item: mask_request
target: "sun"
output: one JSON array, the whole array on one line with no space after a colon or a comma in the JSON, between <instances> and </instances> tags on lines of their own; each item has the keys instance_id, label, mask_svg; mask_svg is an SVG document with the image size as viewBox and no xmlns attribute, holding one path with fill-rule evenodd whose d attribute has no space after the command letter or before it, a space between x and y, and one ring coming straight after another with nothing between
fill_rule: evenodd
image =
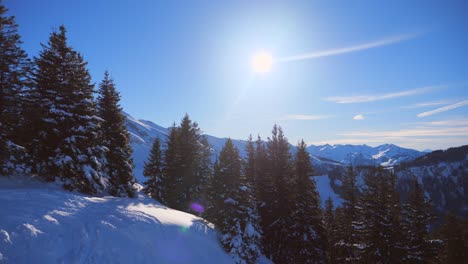
<instances>
[{"instance_id":1,"label":"sun","mask_svg":"<svg viewBox=\"0 0 468 264\"><path fill-rule=\"evenodd\" d=\"M259 52L254 55L252 59L252 68L254 72L259 73L266 73L270 71L272 67L273 63L273 60L272 55L266 52Z\"/></svg>"}]
</instances>

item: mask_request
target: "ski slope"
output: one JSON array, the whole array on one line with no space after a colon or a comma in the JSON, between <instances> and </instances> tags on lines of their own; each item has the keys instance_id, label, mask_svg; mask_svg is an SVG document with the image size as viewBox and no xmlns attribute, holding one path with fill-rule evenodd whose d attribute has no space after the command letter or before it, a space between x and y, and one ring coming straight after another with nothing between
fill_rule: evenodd
<instances>
[{"instance_id":1,"label":"ski slope","mask_svg":"<svg viewBox=\"0 0 468 264\"><path fill-rule=\"evenodd\" d=\"M16 179L0 177L0 263L232 263L231 259L218 244L215 232L211 224L196 216L168 208L141 194L137 198L91 197L62 190L60 186L24 178Z\"/></svg>"}]
</instances>

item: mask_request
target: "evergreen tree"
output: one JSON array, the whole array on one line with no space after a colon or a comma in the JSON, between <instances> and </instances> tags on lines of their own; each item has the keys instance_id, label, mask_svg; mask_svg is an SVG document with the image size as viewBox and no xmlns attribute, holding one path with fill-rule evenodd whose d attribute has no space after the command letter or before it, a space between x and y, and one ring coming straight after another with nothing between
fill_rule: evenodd
<instances>
[{"instance_id":1,"label":"evergreen tree","mask_svg":"<svg viewBox=\"0 0 468 264\"><path fill-rule=\"evenodd\" d=\"M178 127L173 127L169 136L165 156L165 161L163 171L164 176L163 188L167 191L164 198L168 206L180 210L200 214L201 212L190 210L192 204L204 204L203 198L206 186L212 170L210 158L211 156L211 149L206 139L203 135L197 123L191 121L188 115L185 115Z\"/></svg>"},{"instance_id":2,"label":"evergreen tree","mask_svg":"<svg viewBox=\"0 0 468 264\"><path fill-rule=\"evenodd\" d=\"M445 224L443 226L441 232L441 237L443 241L444 245L442 249L441 263L454 264L463 263L468 257L468 224L467 220L459 219L453 212L447 215Z\"/></svg>"},{"instance_id":3,"label":"evergreen tree","mask_svg":"<svg viewBox=\"0 0 468 264\"><path fill-rule=\"evenodd\" d=\"M292 224L292 215L294 208L293 194L292 190L294 185L292 178L293 173L292 168L292 158L289 149L289 144L281 128L275 125L272 131L272 137L268 139L267 145L268 163L268 170L269 180L273 184L266 186L273 189L267 190L264 208L266 214L261 216L263 221L262 228L264 232L264 243L266 252L275 263L291 263L295 248L290 242L291 238L290 228Z\"/></svg>"},{"instance_id":4,"label":"evergreen tree","mask_svg":"<svg viewBox=\"0 0 468 264\"><path fill-rule=\"evenodd\" d=\"M133 161L131 157L132 150L130 146L129 135L125 125L125 118L122 112L122 109L119 104L120 96L113 81L109 76L109 74L106 70L103 81L99 84L98 109L99 115L102 120L101 129L102 143L108 150L106 153L106 162L105 171L109 178L110 184L110 194L116 196L123 196L134 197L135 191L133 186L134 182L133 169Z\"/></svg>"},{"instance_id":5,"label":"evergreen tree","mask_svg":"<svg viewBox=\"0 0 468 264\"><path fill-rule=\"evenodd\" d=\"M326 259L328 264L333 264L337 263L334 248L337 241L337 236L340 234L337 234L336 228L334 208L333 202L330 197L326 200L325 205L324 214L323 219L326 237L327 239L325 253L326 251Z\"/></svg>"},{"instance_id":6,"label":"evergreen tree","mask_svg":"<svg viewBox=\"0 0 468 264\"><path fill-rule=\"evenodd\" d=\"M30 62L25 51L20 48L22 42L18 33L18 27L13 16L6 16L7 9L0 3L0 175L12 174L22 162L22 156L25 154L21 146L25 143L22 137L22 130L25 126L23 116L25 105L27 98L28 87L30 84L29 76L30 68Z\"/></svg>"},{"instance_id":7,"label":"evergreen tree","mask_svg":"<svg viewBox=\"0 0 468 264\"><path fill-rule=\"evenodd\" d=\"M405 263L427 263L434 253L434 247L433 249L430 242L427 238L428 233L427 229L430 222L433 218L430 212L430 203L425 199L423 191L415 178L412 192L411 193L408 202L403 205L403 228L405 236L405 240L406 250L404 260Z\"/></svg>"},{"instance_id":8,"label":"evergreen tree","mask_svg":"<svg viewBox=\"0 0 468 264\"><path fill-rule=\"evenodd\" d=\"M343 181L343 196L342 194L343 201L342 208L337 209L336 217L337 233L339 236L335 242L334 246L335 258L338 263L356 263L360 258L360 251L362 247L361 243L361 236L363 225L362 219L361 217L363 209L360 204L360 193L357 184L356 174L352 167L350 166L347 174Z\"/></svg>"},{"instance_id":9,"label":"evergreen tree","mask_svg":"<svg viewBox=\"0 0 468 264\"><path fill-rule=\"evenodd\" d=\"M166 147L164 151L163 160L162 175L166 176L162 178L161 187L162 188L161 195L162 193L161 202L162 202L171 207L174 208L180 204L179 196L182 191L181 186L182 186L181 182L182 180L181 176L178 172L179 157L178 148L178 130L174 122L170 130L168 138L166 142Z\"/></svg>"},{"instance_id":10,"label":"evergreen tree","mask_svg":"<svg viewBox=\"0 0 468 264\"><path fill-rule=\"evenodd\" d=\"M159 138L156 138L152 146L149 159L144 165L144 170L143 175L149 178L145 183L146 186L144 190L146 194L159 201L163 203L167 203L164 199L164 189L162 185L164 181L163 177L163 164L161 146Z\"/></svg>"},{"instance_id":11,"label":"evergreen tree","mask_svg":"<svg viewBox=\"0 0 468 264\"><path fill-rule=\"evenodd\" d=\"M363 215L365 220L364 223L363 235L361 243L364 245L362 259L364 262L375 263L392 263L401 261L401 257L399 253L401 246L398 241L400 227L398 219L400 213L398 209L398 205L394 204L399 200L395 197L395 193L393 178L392 174L380 167L371 170L365 179L365 185L361 203L364 210Z\"/></svg>"},{"instance_id":12,"label":"evergreen tree","mask_svg":"<svg viewBox=\"0 0 468 264\"><path fill-rule=\"evenodd\" d=\"M68 46L65 27L60 25L59 30L51 34L47 45L42 45L43 49L35 60L34 78L36 99L34 105L39 117L34 124L35 137L33 151L37 172L46 179L53 180L57 175L64 183L64 188L71 190L76 189L85 193L94 194L103 190L108 185L108 179L103 175L102 170L105 148L99 144L100 119L97 115L97 111L93 99L93 87L89 73L86 67L86 63L81 55Z\"/></svg>"},{"instance_id":13,"label":"evergreen tree","mask_svg":"<svg viewBox=\"0 0 468 264\"><path fill-rule=\"evenodd\" d=\"M295 157L295 180L293 192L295 196L294 202L293 223L291 232L293 237L290 243L294 243L294 254L292 254L292 261L295 263L326 263L325 248L326 239L325 236L325 230L322 221L322 214L320 206L320 198L315 185L315 181L310 178L312 174L312 167L309 154L306 149L306 143L302 140L297 147L298 150Z\"/></svg>"},{"instance_id":14,"label":"evergreen tree","mask_svg":"<svg viewBox=\"0 0 468 264\"><path fill-rule=\"evenodd\" d=\"M229 138L220 153L219 158L215 165L214 174L210 182L208 196L211 205L208 209L207 215L221 233L221 242L225 249L233 258L236 263L256 263L260 253L260 245L259 247L260 234L258 231L258 221L252 189L247 178L242 175L242 162L237 149Z\"/></svg>"}]
</instances>

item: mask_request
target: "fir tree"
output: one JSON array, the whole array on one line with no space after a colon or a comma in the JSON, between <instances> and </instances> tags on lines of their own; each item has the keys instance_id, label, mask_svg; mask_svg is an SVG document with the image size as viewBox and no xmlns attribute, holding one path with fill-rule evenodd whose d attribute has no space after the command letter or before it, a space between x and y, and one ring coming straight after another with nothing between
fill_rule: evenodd
<instances>
[{"instance_id":1,"label":"fir tree","mask_svg":"<svg viewBox=\"0 0 468 264\"><path fill-rule=\"evenodd\" d=\"M292 214L294 206L292 189L294 185L292 179L293 172L292 169L292 158L289 149L289 144L281 128L275 125L272 131L272 137L268 139L267 145L269 181L273 184L266 186L272 188L265 193L268 197L266 197L264 206L265 214L261 216L263 221L262 228L264 232L264 243L266 252L275 263L291 263L293 254L295 250L293 245L289 242L291 239L290 227L292 224Z\"/></svg>"},{"instance_id":2,"label":"fir tree","mask_svg":"<svg viewBox=\"0 0 468 264\"><path fill-rule=\"evenodd\" d=\"M461 219L457 217L453 212L447 215L445 223L442 228L441 233L441 237L444 244L442 249L442 253L440 257L442 263L453 264L463 263L468 257L468 223L466 219Z\"/></svg>"},{"instance_id":3,"label":"fir tree","mask_svg":"<svg viewBox=\"0 0 468 264\"><path fill-rule=\"evenodd\" d=\"M325 253L326 251L326 259L328 264L333 264L337 263L336 259L336 255L334 250L335 248L335 244L337 241L337 236L340 234L337 234L335 218L334 207L332 199L330 197L326 200L325 205L324 214L323 219L326 237L327 239Z\"/></svg>"},{"instance_id":4,"label":"fir tree","mask_svg":"<svg viewBox=\"0 0 468 264\"><path fill-rule=\"evenodd\" d=\"M360 193L357 184L356 174L352 167L348 167L348 172L343 181L343 201L342 208L337 209L336 217L337 233L339 236L335 242L334 247L335 258L338 263L356 263L360 258L360 251L362 247L360 243L363 224L361 216L363 208L361 206L359 201Z\"/></svg>"},{"instance_id":5,"label":"fir tree","mask_svg":"<svg viewBox=\"0 0 468 264\"><path fill-rule=\"evenodd\" d=\"M13 16L6 16L7 9L0 3L0 175L6 175L14 172L22 161L24 153L23 148L19 145L24 145L24 140L22 130L25 126L24 113L25 104L27 99L26 93L30 84L29 76L30 68L30 62L25 51L20 48L22 42L18 33L18 27Z\"/></svg>"},{"instance_id":6,"label":"fir tree","mask_svg":"<svg viewBox=\"0 0 468 264\"><path fill-rule=\"evenodd\" d=\"M246 178L242 176L242 162L237 149L229 138L220 153L219 158L215 165L215 171L209 186L209 200L211 205L208 210L207 215L221 233L221 242L225 249L233 258L235 263L256 263L260 252L259 244L260 234L259 235L255 209L251 187Z\"/></svg>"},{"instance_id":7,"label":"fir tree","mask_svg":"<svg viewBox=\"0 0 468 264\"><path fill-rule=\"evenodd\" d=\"M174 122L170 130L168 138L166 142L166 147L164 151L163 160L163 164L162 173L165 177L163 178L161 183L162 193L163 197L161 197L162 202L171 207L174 208L180 204L179 196L182 191L181 186L182 186L181 182L182 180L181 176L178 172L179 157L178 148L178 130Z\"/></svg>"},{"instance_id":8,"label":"fir tree","mask_svg":"<svg viewBox=\"0 0 468 264\"><path fill-rule=\"evenodd\" d=\"M99 84L98 109L99 115L102 120L101 129L102 143L108 150L106 153L106 164L105 171L109 178L110 184L110 194L116 196L123 196L134 197L135 191L133 186L134 182L133 169L133 161L131 157L132 150L130 146L129 135L125 125L125 118L122 112L122 109L119 104L120 96L113 81L109 76L109 74L106 70L103 81Z\"/></svg>"},{"instance_id":9,"label":"fir tree","mask_svg":"<svg viewBox=\"0 0 468 264\"><path fill-rule=\"evenodd\" d=\"M291 232L293 236L292 241L295 251L292 255L292 261L295 263L326 263L325 248L326 239L324 227L322 223L322 214L320 206L320 198L315 185L315 181L310 178L312 174L312 166L310 160L310 156L306 149L306 143L302 140L297 147L298 150L295 157L294 167L295 171L295 181L293 191L295 196L294 202L293 223Z\"/></svg>"},{"instance_id":10,"label":"fir tree","mask_svg":"<svg viewBox=\"0 0 468 264\"><path fill-rule=\"evenodd\" d=\"M191 121L188 115L185 115L178 127L173 127L168 138L167 147L165 151L165 160L163 169L164 181L162 184L164 189L164 200L167 201L167 205L173 208L184 211L191 211L192 213L201 214L201 211L195 211L191 210L191 204L204 204L203 198L206 186L211 173L211 149L206 139L203 135L197 123Z\"/></svg>"},{"instance_id":11,"label":"fir tree","mask_svg":"<svg viewBox=\"0 0 468 264\"><path fill-rule=\"evenodd\" d=\"M423 191L415 178L412 191L409 198L408 202L403 205L403 228L405 236L405 240L406 250L404 260L405 263L427 263L434 253L434 249L432 248L431 244L427 238L428 233L427 229L430 222L433 218L430 212L430 203L425 199Z\"/></svg>"},{"instance_id":12,"label":"fir tree","mask_svg":"<svg viewBox=\"0 0 468 264\"><path fill-rule=\"evenodd\" d=\"M398 200L395 196L395 192L393 178L392 174L380 167L371 170L364 180L366 184L364 190L361 203L364 210L363 214L364 218L364 229L361 243L364 245L362 255L362 260L371 263L393 263L402 259L399 253L401 246L398 242L399 232L401 229L398 219L400 213L396 204Z\"/></svg>"},{"instance_id":13,"label":"fir tree","mask_svg":"<svg viewBox=\"0 0 468 264\"><path fill-rule=\"evenodd\" d=\"M150 154L149 160L144 164L144 168L143 175L149 179L145 182L146 188L145 186L144 192L153 198L163 203L167 203L164 200L164 189L162 183L164 182L163 177L162 168L163 168L162 164L163 160L162 159L162 155L161 146L159 138L155 138Z\"/></svg>"},{"instance_id":14,"label":"fir tree","mask_svg":"<svg viewBox=\"0 0 468 264\"><path fill-rule=\"evenodd\" d=\"M59 30L51 34L47 45L42 45L43 49L35 60L34 78L35 86L35 97L34 106L38 113L38 118L34 124L34 131L36 131L33 148L33 153L37 170L40 175L49 180L53 180L57 175L64 183L64 188L71 190L76 189L85 193L94 194L103 190L109 182L102 172L105 148L99 144L100 119L97 115L97 111L93 99L93 87L90 76L86 67L86 63L81 55L68 46L65 27L60 25Z\"/></svg>"}]
</instances>

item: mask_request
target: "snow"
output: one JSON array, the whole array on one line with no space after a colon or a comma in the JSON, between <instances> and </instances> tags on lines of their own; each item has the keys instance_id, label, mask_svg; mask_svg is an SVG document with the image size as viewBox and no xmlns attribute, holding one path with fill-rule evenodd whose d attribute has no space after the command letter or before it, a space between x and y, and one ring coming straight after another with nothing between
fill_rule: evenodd
<instances>
[{"instance_id":1,"label":"snow","mask_svg":"<svg viewBox=\"0 0 468 264\"><path fill-rule=\"evenodd\" d=\"M307 148L307 151L312 155L325 158L339 162L346 165L372 165L393 166L402 162L412 160L426 153L410 149L402 148L392 144L384 144L379 146L373 147L365 145L335 145L331 146L327 144L325 145L317 145L319 146L312 145Z\"/></svg>"},{"instance_id":2,"label":"snow","mask_svg":"<svg viewBox=\"0 0 468 264\"><path fill-rule=\"evenodd\" d=\"M217 235L212 225L201 218L166 207L140 193L137 198L91 197L62 190L58 184L41 182L23 178L16 179L1 177L0 184L0 263L7 263L207 263L232 263L231 259L224 251L217 241Z\"/></svg>"},{"instance_id":3,"label":"snow","mask_svg":"<svg viewBox=\"0 0 468 264\"><path fill-rule=\"evenodd\" d=\"M316 176L310 177L315 180L316 184L317 191L318 191L322 202L322 206L325 206L325 203L328 198L331 198L335 207L339 206L341 205L343 201L341 197L337 194L336 194L332 188L330 183L330 179L328 175L323 175L319 176Z\"/></svg>"}]
</instances>

